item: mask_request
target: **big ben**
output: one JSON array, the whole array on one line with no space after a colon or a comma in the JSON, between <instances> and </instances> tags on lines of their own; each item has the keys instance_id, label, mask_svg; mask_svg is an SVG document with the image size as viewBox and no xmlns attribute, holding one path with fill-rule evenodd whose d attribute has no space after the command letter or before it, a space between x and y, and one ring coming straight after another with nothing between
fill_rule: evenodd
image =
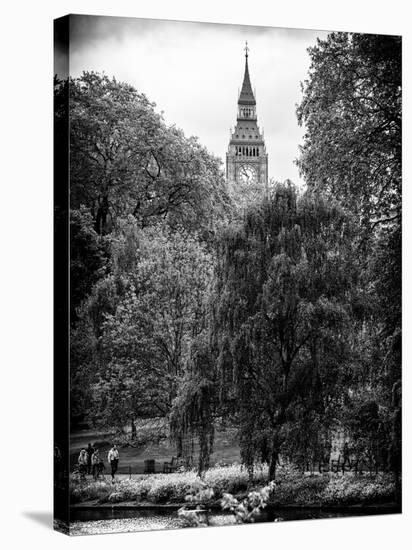
<instances>
[{"instance_id":1,"label":"big ben","mask_svg":"<svg viewBox=\"0 0 412 550\"><path fill-rule=\"evenodd\" d=\"M238 99L236 127L231 135L226 160L226 176L228 183L232 185L236 191L248 197L261 196L266 192L268 181L268 158L263 135L258 127L255 95L251 86L248 63L249 49L246 42L245 53L245 69L242 87Z\"/></svg>"}]
</instances>

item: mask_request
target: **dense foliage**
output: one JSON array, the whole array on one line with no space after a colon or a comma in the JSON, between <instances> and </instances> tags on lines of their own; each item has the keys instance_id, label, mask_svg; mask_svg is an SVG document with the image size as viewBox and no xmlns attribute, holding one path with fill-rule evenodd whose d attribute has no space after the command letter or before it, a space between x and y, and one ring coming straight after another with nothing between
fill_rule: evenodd
<instances>
[{"instance_id":1,"label":"dense foliage","mask_svg":"<svg viewBox=\"0 0 412 550\"><path fill-rule=\"evenodd\" d=\"M121 429L126 424L130 425L134 436L134 420L140 415L167 416L171 402L184 375L191 342L205 330L205 307L212 270L212 241L217 230L230 214L232 208L219 160L212 155L193 137L187 138L179 128L167 125L146 97L129 85L96 73L84 73L81 77L67 82L55 81L56 128L62 119L60 106L70 99L70 178L71 206L70 220L71 264L71 364L72 421L88 418L95 423Z\"/></svg>"},{"instance_id":2,"label":"dense foliage","mask_svg":"<svg viewBox=\"0 0 412 550\"><path fill-rule=\"evenodd\" d=\"M192 340L205 330L205 309L204 298L207 293L211 277L211 259L204 246L186 232L168 230L164 232L157 226L141 233L134 224L127 228L129 234L124 239L124 232L116 243L117 250L114 256L117 266L113 271L95 290L115 294L116 278L121 277L122 292L117 297L115 310L106 313L100 338L101 358L104 368L99 370L99 380L93 387L93 414L95 419L120 426L127 421L133 422L138 416L167 416L172 401L186 370L186 365ZM88 307L93 308L95 304L91 300ZM132 258L127 251L132 251Z\"/></svg>"},{"instance_id":3,"label":"dense foliage","mask_svg":"<svg viewBox=\"0 0 412 550\"><path fill-rule=\"evenodd\" d=\"M96 231L101 235L110 232L118 218L132 214L143 227L160 218L167 219L171 225L182 224L187 227L209 231L223 214L228 201L219 160L211 155L194 137L187 138L182 131L174 126L167 126L160 114L155 112L155 105L131 86L95 73L84 73L81 77L70 82L70 143L71 205L76 209L82 205L87 206L93 217Z\"/></svg>"},{"instance_id":4,"label":"dense foliage","mask_svg":"<svg viewBox=\"0 0 412 550\"><path fill-rule=\"evenodd\" d=\"M217 364L221 402L228 401L239 427L242 458L252 474L254 462L261 460L269 462L271 479L275 474L275 468L281 452L312 453L319 459L325 451L322 435L326 434L342 397L341 370L351 359L349 339L356 279L356 266L352 253L353 228L351 218L336 204L328 204L318 195L306 194L299 199L293 186L289 183L276 187L268 200L248 212L239 228L231 228L221 237L216 274L214 330L218 349ZM313 423L315 438L293 437L294 431L311 428Z\"/></svg>"},{"instance_id":5,"label":"dense foliage","mask_svg":"<svg viewBox=\"0 0 412 550\"><path fill-rule=\"evenodd\" d=\"M361 285L369 306L363 315L362 332L358 334L359 357L355 377L351 382L357 401L348 408L346 419L352 428L353 440L376 458L383 453L382 460L389 462L396 473L400 471L400 429L401 331L401 181L402 139L401 37L334 33L308 50L312 61L308 79L303 85L303 99L297 110L299 122L305 125L306 132L298 164L310 189L319 189L328 196L337 198L357 216L362 224L361 237L357 249L361 266Z\"/></svg>"},{"instance_id":6,"label":"dense foliage","mask_svg":"<svg viewBox=\"0 0 412 550\"><path fill-rule=\"evenodd\" d=\"M359 215L368 228L384 221L400 219L401 168L401 37L361 34L331 33L326 40L318 40L317 45L308 49L312 61L308 79L304 84L302 101L297 110L299 122L305 124L306 132L298 164L309 187L328 192Z\"/></svg>"}]
</instances>

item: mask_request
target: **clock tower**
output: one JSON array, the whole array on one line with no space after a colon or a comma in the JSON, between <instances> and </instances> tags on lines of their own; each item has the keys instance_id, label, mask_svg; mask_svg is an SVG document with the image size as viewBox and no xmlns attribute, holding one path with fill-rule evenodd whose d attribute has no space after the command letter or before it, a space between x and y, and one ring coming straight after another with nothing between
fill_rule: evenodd
<instances>
[{"instance_id":1,"label":"clock tower","mask_svg":"<svg viewBox=\"0 0 412 550\"><path fill-rule=\"evenodd\" d=\"M256 101L250 80L248 64L248 55L249 49L246 41L245 54L245 69L243 83L238 99L237 122L229 142L228 151L226 155L226 177L228 182L240 196L246 199L258 198L266 194L268 182L268 159L263 134L257 124Z\"/></svg>"}]
</instances>

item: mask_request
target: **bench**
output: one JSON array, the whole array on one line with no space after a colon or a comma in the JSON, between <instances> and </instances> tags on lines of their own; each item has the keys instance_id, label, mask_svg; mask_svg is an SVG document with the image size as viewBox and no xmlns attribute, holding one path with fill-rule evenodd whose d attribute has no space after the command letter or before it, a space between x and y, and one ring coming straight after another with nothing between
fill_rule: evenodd
<instances>
[{"instance_id":1,"label":"bench","mask_svg":"<svg viewBox=\"0 0 412 550\"><path fill-rule=\"evenodd\" d=\"M174 472L179 468L184 465L184 462L182 458L174 457L173 456L170 462L164 462L163 469L163 473L170 473Z\"/></svg>"}]
</instances>

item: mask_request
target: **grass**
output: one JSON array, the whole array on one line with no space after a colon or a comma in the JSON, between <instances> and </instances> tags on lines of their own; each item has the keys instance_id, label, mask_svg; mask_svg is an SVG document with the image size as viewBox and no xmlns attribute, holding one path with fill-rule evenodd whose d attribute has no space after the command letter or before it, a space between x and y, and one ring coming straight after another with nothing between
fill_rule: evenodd
<instances>
[{"instance_id":1,"label":"grass","mask_svg":"<svg viewBox=\"0 0 412 550\"><path fill-rule=\"evenodd\" d=\"M373 479L368 475L358 477L353 474L328 474L312 476L304 475L289 467L279 467L278 484L270 499L271 504L280 506L289 505L336 505L363 504L386 502L394 500L394 485L389 475L381 473ZM201 482L194 471L180 473L145 475L133 480L125 479L113 484L109 481L87 482L71 482L71 502L75 503L93 500L101 503L133 501L157 504L172 503L183 503L187 495L196 492ZM247 471L239 465L235 464L229 466L215 466L206 472L204 482L213 489L216 501L225 493L230 493L235 495L244 494L248 491L265 485L267 478L267 468L264 467L256 471L253 483L249 482Z\"/></svg>"},{"instance_id":2,"label":"grass","mask_svg":"<svg viewBox=\"0 0 412 550\"><path fill-rule=\"evenodd\" d=\"M144 474L144 460L153 458L156 462L156 472L163 472L163 462L170 462L171 458L176 455L176 447L167 437L155 442L143 442L135 447L129 446L119 448L120 457L118 473L128 475L130 466L132 474ZM70 459L71 469L77 462L80 450L87 447L88 443L99 448L100 454L105 461L108 472L107 455L114 436L108 432L100 432L93 430L79 430L71 433L70 442ZM211 457L211 464L222 463L230 464L240 461L240 452L234 429L222 428L216 431L214 446L214 451ZM154 431L163 427L161 426L147 426L149 421L142 420L137 425L138 435L150 428Z\"/></svg>"}]
</instances>

